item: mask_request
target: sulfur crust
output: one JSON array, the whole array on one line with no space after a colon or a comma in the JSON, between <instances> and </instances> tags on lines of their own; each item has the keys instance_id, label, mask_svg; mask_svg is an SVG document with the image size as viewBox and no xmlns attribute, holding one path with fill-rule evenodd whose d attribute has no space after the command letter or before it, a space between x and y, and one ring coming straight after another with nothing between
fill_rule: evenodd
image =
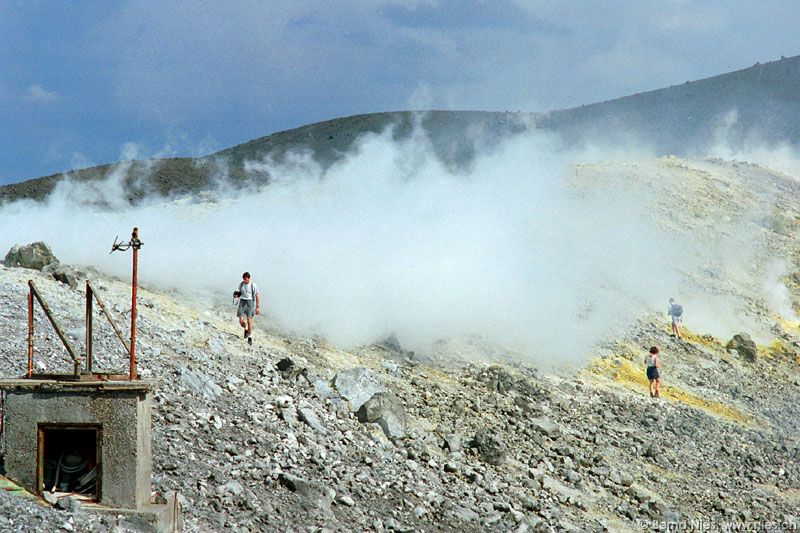
<instances>
[{"instance_id":1,"label":"sulfur crust","mask_svg":"<svg viewBox=\"0 0 800 533\"><path fill-rule=\"evenodd\" d=\"M648 390L648 384L643 367L632 363L624 357L612 357L593 360L588 369L589 373L600 380L610 380L616 385L646 394ZM700 397L684 390L674 385L669 385L661 387L661 395L663 399L681 403L715 416L746 426L759 426L757 420L727 405Z\"/></svg>"}]
</instances>

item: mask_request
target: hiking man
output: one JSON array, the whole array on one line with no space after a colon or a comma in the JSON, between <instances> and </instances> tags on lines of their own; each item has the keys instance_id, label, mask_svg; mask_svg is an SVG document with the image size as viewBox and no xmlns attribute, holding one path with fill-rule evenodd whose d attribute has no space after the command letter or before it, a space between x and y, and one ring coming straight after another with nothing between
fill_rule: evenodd
<instances>
[{"instance_id":1,"label":"hiking man","mask_svg":"<svg viewBox=\"0 0 800 533\"><path fill-rule=\"evenodd\" d=\"M659 360L658 356L659 350L656 346L652 346L645 358L646 372L647 379L649 380L649 390L651 398L659 398L660 384Z\"/></svg>"},{"instance_id":2,"label":"hiking man","mask_svg":"<svg viewBox=\"0 0 800 533\"><path fill-rule=\"evenodd\" d=\"M247 339L248 343L252 345L252 325L254 315L260 314L260 294L255 284L251 280L250 272L244 272L238 290L233 293L234 298L238 298L237 316L240 324L244 329L244 338Z\"/></svg>"},{"instance_id":3,"label":"hiking man","mask_svg":"<svg viewBox=\"0 0 800 533\"><path fill-rule=\"evenodd\" d=\"M682 321L682 316L683 310L682 305L675 302L674 298L669 298L668 314L671 318L671 322L673 335L680 339L682 338L680 328Z\"/></svg>"}]
</instances>

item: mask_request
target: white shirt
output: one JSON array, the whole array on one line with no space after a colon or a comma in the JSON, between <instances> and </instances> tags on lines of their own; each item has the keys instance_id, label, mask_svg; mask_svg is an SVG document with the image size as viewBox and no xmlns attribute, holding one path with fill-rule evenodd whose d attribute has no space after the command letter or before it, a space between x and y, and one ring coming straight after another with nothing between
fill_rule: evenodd
<instances>
[{"instance_id":1,"label":"white shirt","mask_svg":"<svg viewBox=\"0 0 800 533\"><path fill-rule=\"evenodd\" d=\"M240 298L242 300L253 300L256 295L260 294L254 282L246 283L242 281L239 286Z\"/></svg>"}]
</instances>

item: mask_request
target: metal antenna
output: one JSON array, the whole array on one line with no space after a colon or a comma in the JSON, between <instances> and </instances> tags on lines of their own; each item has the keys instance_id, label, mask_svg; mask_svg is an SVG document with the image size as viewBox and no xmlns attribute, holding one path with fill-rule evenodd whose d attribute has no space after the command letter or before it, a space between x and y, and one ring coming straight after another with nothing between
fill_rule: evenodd
<instances>
[{"instance_id":1,"label":"metal antenna","mask_svg":"<svg viewBox=\"0 0 800 533\"><path fill-rule=\"evenodd\" d=\"M136 310L137 294L138 260L138 251L143 244L139 239L138 232L138 228L134 226L131 237L130 242L118 242L118 236L116 237L110 253L117 251L126 251L133 248L132 288L131 326L130 331L130 363L129 378L131 381L135 380L137 375L136 369L137 359L136 361L135 342L137 308Z\"/></svg>"}]
</instances>

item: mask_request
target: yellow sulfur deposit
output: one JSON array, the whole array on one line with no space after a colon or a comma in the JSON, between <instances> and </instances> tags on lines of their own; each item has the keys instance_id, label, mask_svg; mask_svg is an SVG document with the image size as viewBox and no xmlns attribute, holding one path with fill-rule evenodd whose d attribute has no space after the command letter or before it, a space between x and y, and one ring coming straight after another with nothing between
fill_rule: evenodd
<instances>
[{"instance_id":1,"label":"yellow sulfur deposit","mask_svg":"<svg viewBox=\"0 0 800 533\"><path fill-rule=\"evenodd\" d=\"M613 357L602 359L597 359L588 368L590 373L602 379L612 380L614 384L647 395L649 384L644 371L643 364L637 364L621 357ZM732 407L710 400L701 397L671 385L665 385L662 381L661 394L662 399L679 402L713 415L741 424L750 426L758 425L756 420Z\"/></svg>"},{"instance_id":2,"label":"yellow sulfur deposit","mask_svg":"<svg viewBox=\"0 0 800 533\"><path fill-rule=\"evenodd\" d=\"M686 342L711 348L715 350L724 351L724 345L719 339L707 334L702 335L694 333L685 328L682 328L682 337Z\"/></svg>"},{"instance_id":3,"label":"yellow sulfur deposit","mask_svg":"<svg viewBox=\"0 0 800 533\"><path fill-rule=\"evenodd\" d=\"M784 359L790 361L796 357L796 352L789 347L786 342L780 339L774 339L769 345L762 349L759 349L759 354L763 354L764 358L775 359Z\"/></svg>"}]
</instances>

